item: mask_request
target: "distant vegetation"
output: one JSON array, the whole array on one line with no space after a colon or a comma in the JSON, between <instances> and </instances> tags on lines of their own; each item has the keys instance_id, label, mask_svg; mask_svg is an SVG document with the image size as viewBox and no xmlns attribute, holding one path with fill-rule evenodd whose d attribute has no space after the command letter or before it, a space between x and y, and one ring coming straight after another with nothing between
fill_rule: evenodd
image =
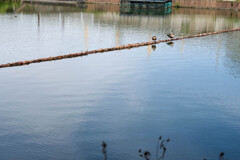
<instances>
[{"instance_id":1,"label":"distant vegetation","mask_svg":"<svg viewBox=\"0 0 240 160\"><path fill-rule=\"evenodd\" d=\"M20 6L20 2L14 1L10 2L9 0L5 1L0 1L0 13L9 13L14 12L15 9Z\"/></svg>"}]
</instances>

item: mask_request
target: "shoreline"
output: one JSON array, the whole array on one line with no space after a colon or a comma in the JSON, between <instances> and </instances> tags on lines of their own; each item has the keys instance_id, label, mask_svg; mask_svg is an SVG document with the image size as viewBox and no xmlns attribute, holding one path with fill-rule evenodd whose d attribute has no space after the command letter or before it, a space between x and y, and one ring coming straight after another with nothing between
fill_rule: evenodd
<instances>
[{"instance_id":1,"label":"shoreline","mask_svg":"<svg viewBox=\"0 0 240 160\"><path fill-rule=\"evenodd\" d=\"M231 10L240 11L240 2L236 1L226 1L212 0L208 1L190 0L172 0L172 7L177 8L188 8L205 9L222 10Z\"/></svg>"},{"instance_id":2,"label":"shoreline","mask_svg":"<svg viewBox=\"0 0 240 160\"><path fill-rule=\"evenodd\" d=\"M172 8L184 8L201 9L220 10L229 10L240 11L240 2L234 1L236 2L228 1L220 1L212 0L214 1L210 3L210 5L198 3L196 0L190 0L192 2L189 6L189 3L186 4L189 0L188 1L180 0L173 0L172 4L173 2ZM119 0L103 0L99 1L95 0L81 1L74 0L70 1L48 0L23 0L20 2L25 3L30 3L49 4L92 4L111 5L115 5L128 4L128 2L122 2ZM225 6L223 7L217 7L219 6Z\"/></svg>"}]
</instances>

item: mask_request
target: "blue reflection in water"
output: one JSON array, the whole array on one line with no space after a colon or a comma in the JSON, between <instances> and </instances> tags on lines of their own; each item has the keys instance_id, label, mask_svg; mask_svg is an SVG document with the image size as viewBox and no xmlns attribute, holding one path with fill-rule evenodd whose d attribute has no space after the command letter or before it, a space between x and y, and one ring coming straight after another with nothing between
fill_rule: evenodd
<instances>
[{"instance_id":1,"label":"blue reflection in water","mask_svg":"<svg viewBox=\"0 0 240 160\"><path fill-rule=\"evenodd\" d=\"M169 142L165 158L169 160L182 159L217 159L219 153L224 151L228 159L237 159L240 155L239 151L240 147L240 125L239 58L239 33L235 32L207 37L176 41L173 46L165 44L157 44L154 52L150 46L99 54L64 60L11 68L0 69L0 159L8 160L53 159L63 160L70 159L104 159L101 150L101 143L103 139L108 145L107 151L109 159L139 159L138 154L139 148L155 153L157 138L161 135L172 138ZM106 47L143 41L148 41L152 34L157 35L162 39L166 38L165 34L169 29L169 25L173 23L173 29L180 35L191 34L202 31L200 26L193 25L199 21L208 25L209 29L239 26L239 22L228 21L227 17L218 16L219 20L229 23L212 22L208 15L202 15L194 14L195 19L183 14L183 19L178 23L171 20L180 17L180 13L165 17L126 16L122 17L115 13L103 13L99 15L83 12L66 13L62 14L43 14L39 33L37 29L36 14L23 14L18 16L19 19L11 20L11 15L0 15L1 23L0 30L4 30L0 39L2 63L13 61L77 52L85 47L89 50ZM154 22L156 20L163 25L156 24L147 28L146 21ZM61 27L61 17L65 17L63 31ZM158 30L164 25L165 30ZM19 27L12 26L11 22Z\"/></svg>"}]
</instances>

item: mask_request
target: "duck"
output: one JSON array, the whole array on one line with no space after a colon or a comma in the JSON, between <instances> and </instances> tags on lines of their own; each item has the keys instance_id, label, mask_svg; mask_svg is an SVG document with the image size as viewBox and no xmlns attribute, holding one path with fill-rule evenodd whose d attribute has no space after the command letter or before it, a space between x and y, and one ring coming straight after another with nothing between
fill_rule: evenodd
<instances>
[{"instance_id":1,"label":"duck","mask_svg":"<svg viewBox=\"0 0 240 160\"><path fill-rule=\"evenodd\" d=\"M174 39L174 34L167 34L168 37L172 39L173 37Z\"/></svg>"},{"instance_id":2,"label":"duck","mask_svg":"<svg viewBox=\"0 0 240 160\"><path fill-rule=\"evenodd\" d=\"M156 41L157 39L156 35L155 37L154 35L152 38L153 41Z\"/></svg>"}]
</instances>

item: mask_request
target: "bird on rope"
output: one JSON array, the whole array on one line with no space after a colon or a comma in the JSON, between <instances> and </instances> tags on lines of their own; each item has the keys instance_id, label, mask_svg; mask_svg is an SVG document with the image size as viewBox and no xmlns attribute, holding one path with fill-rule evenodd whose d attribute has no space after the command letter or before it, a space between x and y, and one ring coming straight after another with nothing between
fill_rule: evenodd
<instances>
[{"instance_id":1,"label":"bird on rope","mask_svg":"<svg viewBox=\"0 0 240 160\"><path fill-rule=\"evenodd\" d=\"M157 39L156 35L155 37L154 35L152 38L153 41L156 41Z\"/></svg>"},{"instance_id":2,"label":"bird on rope","mask_svg":"<svg viewBox=\"0 0 240 160\"><path fill-rule=\"evenodd\" d=\"M172 39L173 37L174 39L174 34L167 34L168 37Z\"/></svg>"}]
</instances>

